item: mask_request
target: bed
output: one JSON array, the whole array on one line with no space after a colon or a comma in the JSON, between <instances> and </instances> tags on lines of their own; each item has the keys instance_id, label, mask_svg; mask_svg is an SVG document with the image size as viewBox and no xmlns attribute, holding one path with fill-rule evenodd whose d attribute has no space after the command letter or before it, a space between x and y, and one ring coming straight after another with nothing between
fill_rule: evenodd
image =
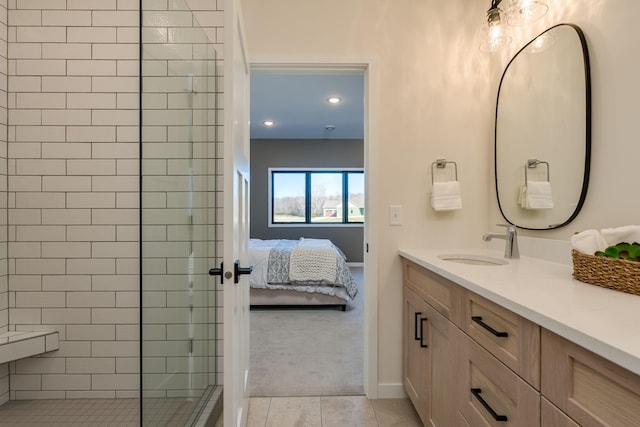
<instances>
[{"instance_id":1,"label":"bed","mask_svg":"<svg viewBox=\"0 0 640 427\"><path fill-rule=\"evenodd\" d=\"M270 306L298 306L329 305L338 306L345 310L347 302L356 297L357 287L346 262L346 258L340 249L327 239L314 239L302 238L298 240L274 239L270 240L250 239L249 246L249 261L253 268L249 281L251 289L251 307Z\"/></svg>"}]
</instances>

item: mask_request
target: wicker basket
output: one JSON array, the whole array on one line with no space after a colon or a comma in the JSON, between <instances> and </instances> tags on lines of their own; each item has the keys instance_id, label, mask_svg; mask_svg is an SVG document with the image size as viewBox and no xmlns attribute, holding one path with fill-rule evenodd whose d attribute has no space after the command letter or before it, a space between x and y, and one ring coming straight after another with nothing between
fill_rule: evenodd
<instances>
[{"instance_id":1,"label":"wicker basket","mask_svg":"<svg viewBox=\"0 0 640 427\"><path fill-rule=\"evenodd\" d=\"M583 254L575 250L572 250L573 266L573 277L578 280L586 283L600 286L619 291L637 295L640 295L640 262L604 257Z\"/></svg>"}]
</instances>

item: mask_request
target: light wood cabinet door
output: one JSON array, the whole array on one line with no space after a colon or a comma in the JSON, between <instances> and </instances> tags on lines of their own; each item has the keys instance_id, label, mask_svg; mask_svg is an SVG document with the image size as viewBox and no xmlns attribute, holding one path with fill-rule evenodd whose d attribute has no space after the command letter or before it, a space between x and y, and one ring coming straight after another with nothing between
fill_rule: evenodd
<instances>
[{"instance_id":1,"label":"light wood cabinet door","mask_svg":"<svg viewBox=\"0 0 640 427\"><path fill-rule=\"evenodd\" d=\"M601 427L605 426L626 427L640 427L640 377L621 367L543 328L542 333L542 361L541 390L543 395L581 426L586 427Z\"/></svg>"},{"instance_id":2,"label":"light wood cabinet door","mask_svg":"<svg viewBox=\"0 0 640 427\"><path fill-rule=\"evenodd\" d=\"M453 427L455 411L455 389L459 364L458 341L461 333L457 327L440 313L425 302L409 288L405 286L404 291L405 316L404 321L404 386L424 424L433 427Z\"/></svg>"},{"instance_id":3,"label":"light wood cabinet door","mask_svg":"<svg viewBox=\"0 0 640 427\"><path fill-rule=\"evenodd\" d=\"M458 392L458 410L469 425L473 427L494 427L498 426L511 427L540 427L540 394L522 379L487 351L467 336L461 338L460 352L462 359Z\"/></svg>"},{"instance_id":4,"label":"light wood cabinet door","mask_svg":"<svg viewBox=\"0 0 640 427\"><path fill-rule=\"evenodd\" d=\"M426 303L409 288L404 285L403 298L403 383L406 392L423 422L427 419L427 381L429 357L425 331L426 316L428 308Z\"/></svg>"},{"instance_id":5,"label":"light wood cabinet door","mask_svg":"<svg viewBox=\"0 0 640 427\"><path fill-rule=\"evenodd\" d=\"M488 351L524 379L536 389L540 389L540 327L505 308L469 291L465 291L463 299L463 330Z\"/></svg>"},{"instance_id":6,"label":"light wood cabinet door","mask_svg":"<svg viewBox=\"0 0 640 427\"><path fill-rule=\"evenodd\" d=\"M428 348L427 383L427 420L423 420L428 427L446 427L454 425L456 397L456 387L460 363L459 350L459 343L462 333L454 324L432 307L427 307L427 319L425 332L427 337Z\"/></svg>"}]
</instances>

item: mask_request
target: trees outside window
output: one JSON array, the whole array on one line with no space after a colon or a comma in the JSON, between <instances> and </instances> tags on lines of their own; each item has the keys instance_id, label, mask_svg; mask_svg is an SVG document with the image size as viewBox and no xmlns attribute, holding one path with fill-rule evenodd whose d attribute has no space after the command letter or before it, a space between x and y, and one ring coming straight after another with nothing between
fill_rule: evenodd
<instances>
[{"instance_id":1,"label":"trees outside window","mask_svg":"<svg viewBox=\"0 0 640 427\"><path fill-rule=\"evenodd\" d=\"M356 224L364 222L364 174L362 170L310 170L306 171L294 170L271 170L271 223L276 224L344 224L349 223Z\"/></svg>"}]
</instances>

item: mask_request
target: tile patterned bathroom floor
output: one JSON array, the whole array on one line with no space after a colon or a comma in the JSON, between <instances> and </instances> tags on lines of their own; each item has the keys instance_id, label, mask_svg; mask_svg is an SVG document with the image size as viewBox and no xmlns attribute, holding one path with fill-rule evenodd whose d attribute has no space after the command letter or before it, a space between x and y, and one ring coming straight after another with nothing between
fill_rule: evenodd
<instances>
[{"instance_id":1,"label":"tile patterned bathroom floor","mask_svg":"<svg viewBox=\"0 0 640 427\"><path fill-rule=\"evenodd\" d=\"M333 396L329 397L303 397L251 398L250 402L247 427L423 427L412 405L408 399L389 399L369 400L363 396Z\"/></svg>"},{"instance_id":2,"label":"tile patterned bathroom floor","mask_svg":"<svg viewBox=\"0 0 640 427\"><path fill-rule=\"evenodd\" d=\"M363 396L331 396L329 397L291 397L251 398L249 410L247 427L423 427L409 399L391 399L369 400ZM138 418L139 404L137 399L70 399L68 400L48 400L12 401L0 407L0 427L108 427L130 427L139 426ZM150 411L144 427L157 426L165 426L176 427L184 425L185 418L179 419L185 412L179 401L171 402L171 399L157 399L158 406L149 401L145 406L145 412ZM222 427L220 422L216 427Z\"/></svg>"}]
</instances>

